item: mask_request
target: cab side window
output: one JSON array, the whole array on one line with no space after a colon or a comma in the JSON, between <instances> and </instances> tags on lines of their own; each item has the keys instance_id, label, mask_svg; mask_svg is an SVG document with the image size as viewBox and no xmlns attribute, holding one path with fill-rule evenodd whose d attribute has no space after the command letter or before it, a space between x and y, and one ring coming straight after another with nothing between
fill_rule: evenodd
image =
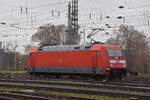
<instances>
[{"instance_id":1,"label":"cab side window","mask_svg":"<svg viewBox=\"0 0 150 100\"><path fill-rule=\"evenodd\" d=\"M98 51L96 51L96 55L99 56L100 56L100 52Z\"/></svg>"},{"instance_id":2,"label":"cab side window","mask_svg":"<svg viewBox=\"0 0 150 100\"><path fill-rule=\"evenodd\" d=\"M30 52L29 57L32 57L32 54Z\"/></svg>"}]
</instances>

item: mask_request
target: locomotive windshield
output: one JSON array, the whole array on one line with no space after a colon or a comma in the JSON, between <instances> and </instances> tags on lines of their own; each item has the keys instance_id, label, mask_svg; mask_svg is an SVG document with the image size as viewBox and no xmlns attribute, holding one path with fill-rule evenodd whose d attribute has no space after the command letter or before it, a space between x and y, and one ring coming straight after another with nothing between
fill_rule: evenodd
<instances>
[{"instance_id":1,"label":"locomotive windshield","mask_svg":"<svg viewBox=\"0 0 150 100\"><path fill-rule=\"evenodd\" d=\"M108 55L112 57L122 57L123 56L121 50L107 50Z\"/></svg>"}]
</instances>

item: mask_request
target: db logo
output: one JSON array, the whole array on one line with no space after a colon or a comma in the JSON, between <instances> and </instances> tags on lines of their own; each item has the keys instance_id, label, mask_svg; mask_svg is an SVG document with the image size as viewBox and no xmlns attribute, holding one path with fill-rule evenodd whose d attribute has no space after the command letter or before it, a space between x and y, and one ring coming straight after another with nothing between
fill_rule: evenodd
<instances>
[{"instance_id":1,"label":"db logo","mask_svg":"<svg viewBox=\"0 0 150 100\"><path fill-rule=\"evenodd\" d=\"M62 61L61 57L59 60L59 63L63 62Z\"/></svg>"}]
</instances>

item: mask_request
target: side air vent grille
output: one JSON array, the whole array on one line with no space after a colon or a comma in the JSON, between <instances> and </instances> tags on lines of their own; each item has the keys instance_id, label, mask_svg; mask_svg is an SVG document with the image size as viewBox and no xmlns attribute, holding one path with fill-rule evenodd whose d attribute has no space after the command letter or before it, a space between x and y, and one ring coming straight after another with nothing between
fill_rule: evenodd
<instances>
[{"instance_id":1,"label":"side air vent grille","mask_svg":"<svg viewBox=\"0 0 150 100\"><path fill-rule=\"evenodd\" d=\"M90 46L86 46L85 49L90 49L92 47Z\"/></svg>"},{"instance_id":2,"label":"side air vent grille","mask_svg":"<svg viewBox=\"0 0 150 100\"><path fill-rule=\"evenodd\" d=\"M74 49L80 49L80 47L74 47Z\"/></svg>"},{"instance_id":3,"label":"side air vent grille","mask_svg":"<svg viewBox=\"0 0 150 100\"><path fill-rule=\"evenodd\" d=\"M41 48L37 49L40 51L43 49Z\"/></svg>"}]
</instances>

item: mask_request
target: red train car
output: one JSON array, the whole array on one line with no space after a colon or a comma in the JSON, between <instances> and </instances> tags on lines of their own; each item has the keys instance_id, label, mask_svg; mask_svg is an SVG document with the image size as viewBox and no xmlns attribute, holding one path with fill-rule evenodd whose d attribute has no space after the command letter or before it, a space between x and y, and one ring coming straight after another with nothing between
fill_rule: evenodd
<instances>
[{"instance_id":1,"label":"red train car","mask_svg":"<svg viewBox=\"0 0 150 100\"><path fill-rule=\"evenodd\" d=\"M33 48L30 52L30 55L27 62L27 71L32 74L39 74L58 75L83 75L85 78L85 76L104 77L109 77L114 78L118 77L120 78L126 75L127 66L126 63L125 57L122 53L121 48L118 46L113 46L101 44L93 44L89 45L85 45L79 46L80 45L68 46L46 46L37 48Z\"/></svg>"}]
</instances>

